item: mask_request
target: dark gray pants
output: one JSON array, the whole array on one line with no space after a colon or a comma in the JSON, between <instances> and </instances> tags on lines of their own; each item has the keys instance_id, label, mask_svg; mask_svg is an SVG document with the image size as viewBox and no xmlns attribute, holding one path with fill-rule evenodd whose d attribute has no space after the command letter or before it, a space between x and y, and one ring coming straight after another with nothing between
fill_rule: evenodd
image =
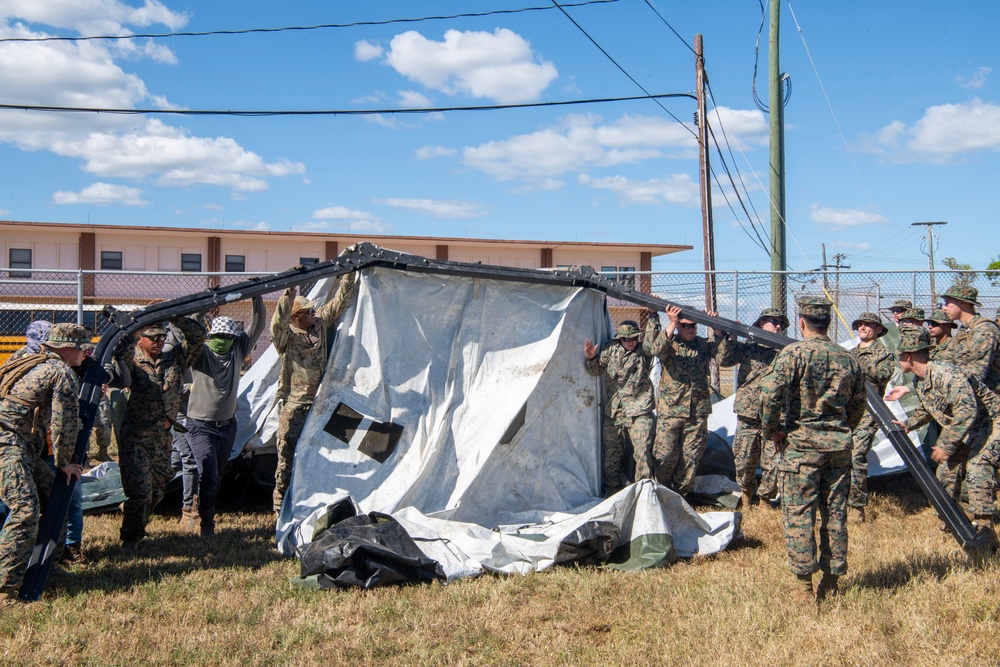
<instances>
[{"instance_id":1,"label":"dark gray pants","mask_svg":"<svg viewBox=\"0 0 1000 667\"><path fill-rule=\"evenodd\" d=\"M218 494L221 476L229 459L237 431L237 423L235 419L221 426L218 422L202 421L188 417L187 421L188 435L188 442L197 464L199 479L199 512L203 517L210 514L214 516L215 506Z\"/></svg>"}]
</instances>

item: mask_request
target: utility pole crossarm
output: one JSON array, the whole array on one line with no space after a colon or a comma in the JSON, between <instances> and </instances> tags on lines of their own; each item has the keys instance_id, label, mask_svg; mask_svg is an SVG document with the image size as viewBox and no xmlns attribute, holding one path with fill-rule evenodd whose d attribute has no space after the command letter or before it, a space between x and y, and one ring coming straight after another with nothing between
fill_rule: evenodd
<instances>
[{"instance_id":1,"label":"utility pole crossarm","mask_svg":"<svg viewBox=\"0 0 1000 667\"><path fill-rule=\"evenodd\" d=\"M911 223L911 226L927 226L927 242L929 262L930 278L930 310L933 311L936 299L936 294L934 270L933 241L934 241L932 227L946 225L948 221L930 221L926 222L917 222Z\"/></svg>"}]
</instances>

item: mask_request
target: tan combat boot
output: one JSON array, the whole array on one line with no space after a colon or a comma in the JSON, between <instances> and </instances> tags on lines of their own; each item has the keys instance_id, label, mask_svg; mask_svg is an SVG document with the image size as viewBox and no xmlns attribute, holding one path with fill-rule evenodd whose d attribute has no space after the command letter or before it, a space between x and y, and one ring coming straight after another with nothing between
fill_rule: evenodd
<instances>
[{"instance_id":1,"label":"tan combat boot","mask_svg":"<svg viewBox=\"0 0 1000 667\"><path fill-rule=\"evenodd\" d=\"M744 491L741 495L740 507L743 512L751 511L752 494L745 492Z\"/></svg>"},{"instance_id":2,"label":"tan combat boot","mask_svg":"<svg viewBox=\"0 0 1000 667\"><path fill-rule=\"evenodd\" d=\"M865 523L866 519L865 508L860 507L848 506L848 522L854 524L860 524Z\"/></svg>"},{"instance_id":3,"label":"tan combat boot","mask_svg":"<svg viewBox=\"0 0 1000 667\"><path fill-rule=\"evenodd\" d=\"M816 599L812 583L812 574L796 575L796 584L793 590L792 597L795 602L804 605L812 605L816 603Z\"/></svg>"},{"instance_id":4,"label":"tan combat boot","mask_svg":"<svg viewBox=\"0 0 1000 667\"><path fill-rule=\"evenodd\" d=\"M24 603L23 602L18 595L18 591L9 588L0 589L0 608L13 607Z\"/></svg>"},{"instance_id":5,"label":"tan combat boot","mask_svg":"<svg viewBox=\"0 0 1000 667\"><path fill-rule=\"evenodd\" d=\"M821 602L827 597L835 595L839 593L839 586L838 584L839 576L824 571L821 579L816 588L816 598L817 602Z\"/></svg>"},{"instance_id":6,"label":"tan combat boot","mask_svg":"<svg viewBox=\"0 0 1000 667\"><path fill-rule=\"evenodd\" d=\"M974 518L974 525L978 528L979 532L986 536L986 540L985 547L994 551L1000 548L1000 540L997 535L995 528L995 518L991 515L976 515Z\"/></svg>"}]
</instances>

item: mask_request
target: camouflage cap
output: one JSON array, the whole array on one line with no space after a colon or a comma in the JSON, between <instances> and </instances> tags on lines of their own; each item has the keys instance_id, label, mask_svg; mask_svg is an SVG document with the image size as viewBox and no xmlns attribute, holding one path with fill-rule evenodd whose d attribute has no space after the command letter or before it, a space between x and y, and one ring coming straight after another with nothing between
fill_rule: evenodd
<instances>
[{"instance_id":1,"label":"camouflage cap","mask_svg":"<svg viewBox=\"0 0 1000 667\"><path fill-rule=\"evenodd\" d=\"M786 315L780 310L780 309L768 308L761 311L759 316L752 326L760 327L759 326L762 319L777 318L781 320L780 327L783 329L788 328L790 324Z\"/></svg>"},{"instance_id":2,"label":"camouflage cap","mask_svg":"<svg viewBox=\"0 0 1000 667\"><path fill-rule=\"evenodd\" d=\"M637 338L640 334L639 326L637 322L630 320L625 320L619 324L615 338L617 339L626 338Z\"/></svg>"},{"instance_id":3,"label":"camouflage cap","mask_svg":"<svg viewBox=\"0 0 1000 667\"><path fill-rule=\"evenodd\" d=\"M140 335L144 337L149 337L161 335L165 336L167 333L166 328L162 324L153 324L141 330Z\"/></svg>"},{"instance_id":4,"label":"camouflage cap","mask_svg":"<svg viewBox=\"0 0 1000 667\"><path fill-rule=\"evenodd\" d=\"M926 328L906 325L900 328L900 334L897 349L897 353L914 352L932 348L933 344L931 340L930 335Z\"/></svg>"},{"instance_id":5,"label":"camouflage cap","mask_svg":"<svg viewBox=\"0 0 1000 667\"><path fill-rule=\"evenodd\" d=\"M72 348L83 349L83 346L90 343L90 338L85 328L80 325L69 323L60 323L52 326L49 332L49 336L42 344L51 348Z\"/></svg>"},{"instance_id":6,"label":"camouflage cap","mask_svg":"<svg viewBox=\"0 0 1000 667\"><path fill-rule=\"evenodd\" d=\"M934 324L954 326L954 322L948 317L944 310L940 309L936 309L932 311L931 316L925 319L926 322Z\"/></svg>"},{"instance_id":7,"label":"camouflage cap","mask_svg":"<svg viewBox=\"0 0 1000 667\"><path fill-rule=\"evenodd\" d=\"M295 297L290 315L294 315L299 312L313 310L316 308L316 302L309 299L300 295Z\"/></svg>"},{"instance_id":8,"label":"camouflage cap","mask_svg":"<svg viewBox=\"0 0 1000 667\"><path fill-rule=\"evenodd\" d=\"M873 312L863 312L853 322L851 326L852 330L857 330L860 324L864 323L877 325L879 328L879 332L876 337L881 337L887 334L887 329L878 314Z\"/></svg>"},{"instance_id":9,"label":"camouflage cap","mask_svg":"<svg viewBox=\"0 0 1000 667\"><path fill-rule=\"evenodd\" d=\"M813 316L818 316L829 315L832 306L832 302L824 296L814 295L808 295L797 298L797 304L800 315Z\"/></svg>"},{"instance_id":10,"label":"camouflage cap","mask_svg":"<svg viewBox=\"0 0 1000 667\"><path fill-rule=\"evenodd\" d=\"M978 306L982 305L977 301L978 297L978 291L975 287L960 285L952 285L941 296L944 298L949 298L966 302Z\"/></svg>"},{"instance_id":11,"label":"camouflage cap","mask_svg":"<svg viewBox=\"0 0 1000 667\"><path fill-rule=\"evenodd\" d=\"M900 318L902 320L911 319L921 321L925 320L925 313L924 309L920 308L910 308L903 312Z\"/></svg>"},{"instance_id":12,"label":"camouflage cap","mask_svg":"<svg viewBox=\"0 0 1000 667\"><path fill-rule=\"evenodd\" d=\"M900 300L896 300L887 310L894 311L898 310L903 311L913 308L913 303L909 300L902 299Z\"/></svg>"}]
</instances>

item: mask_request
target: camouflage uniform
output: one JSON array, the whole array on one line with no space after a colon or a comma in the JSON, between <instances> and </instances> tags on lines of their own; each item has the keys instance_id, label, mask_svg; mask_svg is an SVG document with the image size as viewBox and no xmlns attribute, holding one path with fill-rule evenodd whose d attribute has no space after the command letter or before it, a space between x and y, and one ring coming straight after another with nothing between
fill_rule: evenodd
<instances>
[{"instance_id":1,"label":"camouflage uniform","mask_svg":"<svg viewBox=\"0 0 1000 667\"><path fill-rule=\"evenodd\" d=\"M149 514L162 498L165 485L174 476L170 461L171 447L171 425L180 408L184 374L204 344L206 332L202 325L187 317L178 317L170 321L183 332L184 341L154 360L132 341L134 351L125 355L126 364L131 374L131 390L122 425L119 456L123 490L126 496L120 536L124 543L134 543L145 537ZM146 333L167 335L163 327L147 328Z\"/></svg>"},{"instance_id":2,"label":"camouflage uniform","mask_svg":"<svg viewBox=\"0 0 1000 667\"><path fill-rule=\"evenodd\" d=\"M737 376L738 387L734 401L734 410L737 415L737 424L732 445L736 470L736 480L744 496L751 499L755 492L762 498L770 500L777 496L777 454L772 441L762 438L760 416L760 381L766 374L778 352L775 348L745 341L733 341L725 347L719 361L720 367L730 367L738 364ZM768 309L762 312L756 323L765 317L782 317L784 328L788 326L787 318L781 311ZM759 464L762 471L761 481L758 488L756 471Z\"/></svg>"},{"instance_id":3,"label":"camouflage uniform","mask_svg":"<svg viewBox=\"0 0 1000 667\"><path fill-rule=\"evenodd\" d=\"M866 347L858 346L851 351L858 361L864 373L865 379L870 382L883 394L896 369L895 357L878 339L885 335L887 330L876 313L864 313L851 325L855 331L860 323L878 324L881 328L876 340ZM868 506L869 496L867 489L868 455L879 428L871 414L865 412L860 423L854 431L852 437L852 470L848 503L850 507L862 508Z\"/></svg>"},{"instance_id":4,"label":"camouflage uniform","mask_svg":"<svg viewBox=\"0 0 1000 667\"><path fill-rule=\"evenodd\" d=\"M792 343L779 352L768 375L761 381L761 416L763 436L771 440L779 433L785 433L785 445L779 464L786 551L792 573L809 578L819 567L828 575L839 576L847 571L847 540L846 509L851 463L852 433L860 421L865 408L865 380L860 364L852 355L824 335L809 333L803 341ZM817 315L830 312L830 302L820 297L804 297L798 301L801 315ZM817 510L820 516L819 560L815 535Z\"/></svg>"},{"instance_id":5,"label":"camouflage uniform","mask_svg":"<svg viewBox=\"0 0 1000 667\"><path fill-rule=\"evenodd\" d=\"M707 445L707 420L712 405L708 381L710 361L723 353L728 340L709 341L699 335L687 343L678 336L668 339L664 331L659 331L658 317L650 316L643 343L643 350L661 359L662 368L657 405L656 433L653 447L654 471L657 481L684 496L692 490L697 469Z\"/></svg>"},{"instance_id":6,"label":"camouflage uniform","mask_svg":"<svg viewBox=\"0 0 1000 667\"><path fill-rule=\"evenodd\" d=\"M45 349L46 359L26 373L12 388L9 395L0 402L0 499L8 506L10 513L0 532L0 592L16 593L20 588L37 535L41 511L41 496L47 497L54 475L44 460L45 433L49 434L56 453L56 467L64 467L72 462L77 436L80 429L78 398L79 384L71 368L54 352ZM76 325L57 325L63 328L53 330L73 332L84 330Z\"/></svg>"},{"instance_id":7,"label":"camouflage uniform","mask_svg":"<svg viewBox=\"0 0 1000 667\"><path fill-rule=\"evenodd\" d=\"M295 328L289 323L294 308L300 309L315 308L315 303L301 297L294 297L294 290L286 290L279 300L271 322L272 340L282 360L276 399L281 404L277 437L278 457L273 498L273 509L278 512L290 481L291 469L297 442L313 402L327 364L327 334L350 304L356 291L355 275L350 273L343 276L333 297L317 309L315 322L306 330Z\"/></svg>"},{"instance_id":8,"label":"camouflage uniform","mask_svg":"<svg viewBox=\"0 0 1000 667\"><path fill-rule=\"evenodd\" d=\"M975 377L954 365L929 360L924 378L915 380L915 390L921 404L910 416L906 423L907 430L912 431L935 419L941 428L935 446L948 454L948 459L938 464L937 477L948 492L957 500L961 493L963 470L970 509L976 516L992 516L995 510L994 499L994 472L999 462L997 457L1000 452L1000 398Z\"/></svg>"},{"instance_id":9,"label":"camouflage uniform","mask_svg":"<svg viewBox=\"0 0 1000 667\"><path fill-rule=\"evenodd\" d=\"M1000 391L1000 329L995 322L977 314L967 325L963 325L950 344L946 354L938 355L937 359L965 368L969 374L977 378L993 391ZM979 306L978 292L975 288L956 285L952 285L942 296Z\"/></svg>"},{"instance_id":10,"label":"camouflage uniform","mask_svg":"<svg viewBox=\"0 0 1000 667\"><path fill-rule=\"evenodd\" d=\"M622 486L622 466L625 448L625 437L629 438L633 448L636 480L653 478L652 448L656 422L654 413L655 399L650 373L653 357L639 346L629 351L617 339L627 337L638 337L640 333L638 324L628 320L619 326L616 338L603 344L597 354L585 362L586 371L593 376L604 375L606 400L604 410L602 437L605 486L612 491Z\"/></svg>"},{"instance_id":11,"label":"camouflage uniform","mask_svg":"<svg viewBox=\"0 0 1000 667\"><path fill-rule=\"evenodd\" d=\"M926 323L947 326L949 334L941 340L936 342L930 352L930 359L938 361L946 361L949 347L952 340L950 333L954 328L954 323L946 314L942 309L935 309L930 316L926 319Z\"/></svg>"}]
</instances>

